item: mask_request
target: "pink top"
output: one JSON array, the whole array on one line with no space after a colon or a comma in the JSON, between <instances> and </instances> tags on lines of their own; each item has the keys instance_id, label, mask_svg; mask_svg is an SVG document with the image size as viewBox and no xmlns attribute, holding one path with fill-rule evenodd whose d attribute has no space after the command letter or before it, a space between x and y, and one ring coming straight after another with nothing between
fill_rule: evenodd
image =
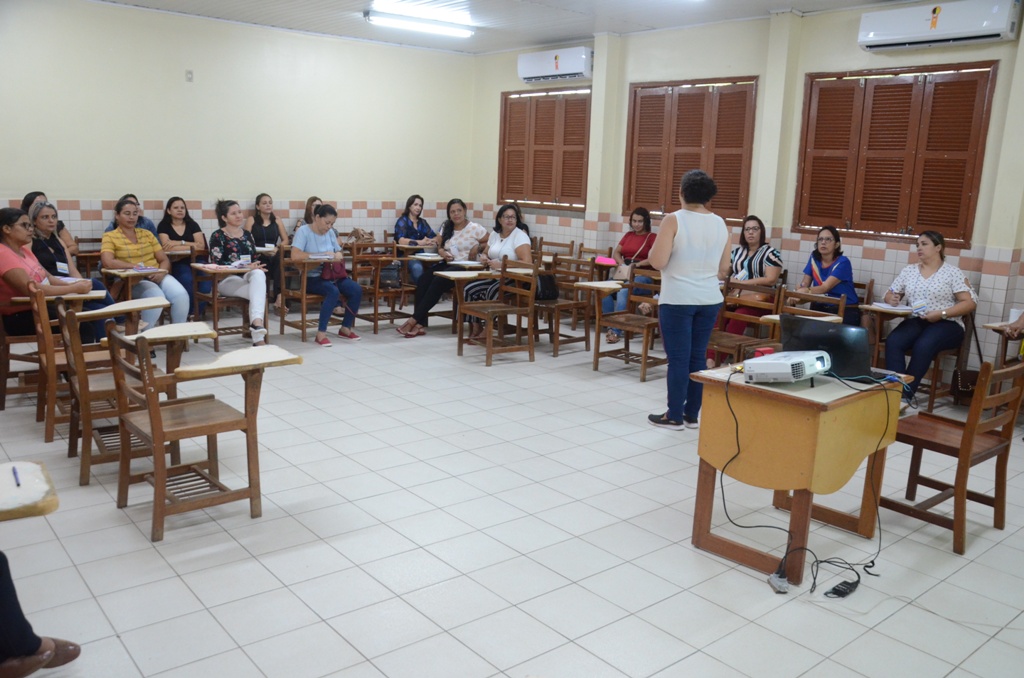
<instances>
[{"instance_id":1,"label":"pink top","mask_svg":"<svg viewBox=\"0 0 1024 678\"><path fill-rule=\"evenodd\" d=\"M26 255L24 259L17 255L13 249L6 245L0 245L0 314L7 315L31 309L29 305L15 306L10 306L10 300L16 296L24 296L24 293L11 287L3 277L11 270L22 269L26 271L30 279L38 283L44 282L48 279L46 272L27 244L20 249Z\"/></svg>"},{"instance_id":2,"label":"pink top","mask_svg":"<svg viewBox=\"0 0 1024 678\"><path fill-rule=\"evenodd\" d=\"M630 231L623 236L619 243L620 253L624 259L632 260L643 261L649 258L650 251L656 238L654 233L637 233Z\"/></svg>"}]
</instances>

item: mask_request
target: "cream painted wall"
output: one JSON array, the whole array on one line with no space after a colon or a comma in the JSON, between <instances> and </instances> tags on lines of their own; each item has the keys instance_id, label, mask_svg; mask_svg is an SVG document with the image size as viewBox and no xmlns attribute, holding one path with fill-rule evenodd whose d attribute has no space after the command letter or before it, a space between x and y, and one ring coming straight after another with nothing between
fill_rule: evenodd
<instances>
[{"instance_id":1,"label":"cream painted wall","mask_svg":"<svg viewBox=\"0 0 1024 678\"><path fill-rule=\"evenodd\" d=\"M465 147L473 122L473 107L452 105L453 99L470 100L474 69L471 57L299 34L75 0L4 0L0 5L0 78L9 92L24 92L26 96L0 108L6 159L0 171L0 195L15 196L40 186L55 196L108 198L127 190L156 198L176 193L195 198L230 196L246 199L263 189L281 197L301 197L313 193L336 199L402 199L416 191L434 199L465 191L472 173L465 156L452 150ZM194 70L195 82L185 83L185 69Z\"/></svg>"}]
</instances>

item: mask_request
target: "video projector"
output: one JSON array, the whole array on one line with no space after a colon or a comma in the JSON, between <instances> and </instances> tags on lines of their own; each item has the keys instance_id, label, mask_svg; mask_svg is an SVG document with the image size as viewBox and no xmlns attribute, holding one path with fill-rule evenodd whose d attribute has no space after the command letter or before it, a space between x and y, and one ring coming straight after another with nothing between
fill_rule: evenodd
<instances>
[{"instance_id":1,"label":"video projector","mask_svg":"<svg viewBox=\"0 0 1024 678\"><path fill-rule=\"evenodd\" d=\"M818 350L809 351L791 351L775 353L760 357L745 360L742 366L746 383L791 383L811 378L818 374L825 373L831 369L831 358L827 352Z\"/></svg>"}]
</instances>

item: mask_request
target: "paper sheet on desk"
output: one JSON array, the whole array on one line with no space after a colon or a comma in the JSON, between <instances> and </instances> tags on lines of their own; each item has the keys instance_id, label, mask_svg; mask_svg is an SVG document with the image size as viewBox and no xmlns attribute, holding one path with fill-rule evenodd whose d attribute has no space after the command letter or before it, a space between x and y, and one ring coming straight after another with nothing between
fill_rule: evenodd
<instances>
[{"instance_id":1,"label":"paper sheet on desk","mask_svg":"<svg viewBox=\"0 0 1024 678\"><path fill-rule=\"evenodd\" d=\"M908 312L914 311L910 306L901 304L902 305L893 305L883 302L874 302L871 306L883 309Z\"/></svg>"}]
</instances>

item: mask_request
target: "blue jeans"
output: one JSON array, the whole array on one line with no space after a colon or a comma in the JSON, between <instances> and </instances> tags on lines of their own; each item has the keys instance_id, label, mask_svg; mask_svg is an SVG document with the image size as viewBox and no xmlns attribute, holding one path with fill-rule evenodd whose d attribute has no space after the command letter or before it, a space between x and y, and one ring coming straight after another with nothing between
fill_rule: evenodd
<instances>
[{"instance_id":1,"label":"blue jeans","mask_svg":"<svg viewBox=\"0 0 1024 678\"><path fill-rule=\"evenodd\" d=\"M414 284L418 282L423 273L424 269L423 263L415 260L407 261L409 279Z\"/></svg>"},{"instance_id":2,"label":"blue jeans","mask_svg":"<svg viewBox=\"0 0 1024 678\"><path fill-rule=\"evenodd\" d=\"M941 351L955 348L961 345L964 335L964 329L953 320L942 320L932 323L918 317L911 317L904 320L890 332L885 341L885 353L886 369L911 375L915 380L909 384L910 395L915 394L936 355ZM911 354L908 368L906 357L908 350Z\"/></svg>"},{"instance_id":3,"label":"blue jeans","mask_svg":"<svg viewBox=\"0 0 1024 678\"><path fill-rule=\"evenodd\" d=\"M624 311L628 306L629 289L624 287L602 299L602 313L606 314L615 311ZM651 284L654 280L646 276L637 275L634 279L638 282L645 284ZM616 329L611 330L618 336L622 336L622 330ZM637 292L638 296L643 295L647 295L647 290Z\"/></svg>"},{"instance_id":4,"label":"blue jeans","mask_svg":"<svg viewBox=\"0 0 1024 678\"><path fill-rule=\"evenodd\" d=\"M658 307L663 344L668 358L667 388L668 392L668 404L667 417L674 421L682 421L684 416L696 422L702 402L702 384L690 379L690 374L705 369L707 347L721 303L709 305L688 305L662 304Z\"/></svg>"},{"instance_id":5,"label":"blue jeans","mask_svg":"<svg viewBox=\"0 0 1024 678\"><path fill-rule=\"evenodd\" d=\"M195 303L193 284L193 270L191 266L191 259L184 259L173 262L171 268L171 274L184 288L188 295L190 313L195 313L202 314L205 303L197 309ZM212 280L206 280L199 283L199 290L208 295L212 290Z\"/></svg>"},{"instance_id":6,"label":"blue jeans","mask_svg":"<svg viewBox=\"0 0 1024 678\"><path fill-rule=\"evenodd\" d=\"M307 289L310 293L320 295L324 297L319 314L318 332L325 332L334 309L338 304L340 296L345 296L345 312L342 325L347 328L354 326L355 316L359 309L362 293L362 289L358 283L347 277L339 280L325 281L319 276L309 276L307 282Z\"/></svg>"},{"instance_id":7,"label":"blue jeans","mask_svg":"<svg viewBox=\"0 0 1024 678\"><path fill-rule=\"evenodd\" d=\"M165 297L170 304L171 323L181 323L186 321L189 313L189 303L188 294L183 286L171 275L167 274L163 276L159 284L146 279L139 281L132 289L132 297L136 299ZM150 327L156 326L163 309L157 308L140 312L140 319Z\"/></svg>"}]
</instances>

